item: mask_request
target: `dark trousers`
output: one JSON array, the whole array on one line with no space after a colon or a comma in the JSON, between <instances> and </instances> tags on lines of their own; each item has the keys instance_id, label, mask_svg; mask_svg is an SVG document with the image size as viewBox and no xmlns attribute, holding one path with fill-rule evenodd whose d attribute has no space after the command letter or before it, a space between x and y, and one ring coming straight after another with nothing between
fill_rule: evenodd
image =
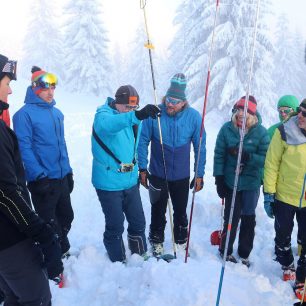
<instances>
[{"instance_id":1,"label":"dark trousers","mask_svg":"<svg viewBox=\"0 0 306 306\"><path fill-rule=\"evenodd\" d=\"M162 243L164 240L164 232L166 224L166 215L168 196L167 185L165 180L154 176L150 176L150 183L149 190L151 206L151 220L149 238L150 243ZM173 206L174 234L175 243L181 244L185 243L187 240L188 220L186 210L188 202L189 188L189 178L168 182L169 192Z\"/></svg>"},{"instance_id":2,"label":"dark trousers","mask_svg":"<svg viewBox=\"0 0 306 306\"><path fill-rule=\"evenodd\" d=\"M50 179L50 189L48 193L41 195L42 194L31 193L32 202L36 212L44 221L51 224L54 228L60 238L61 246L63 254L67 252L70 248L70 244L67 235L71 228L71 224L74 218L74 215L71 203L70 194L68 185L67 176L62 179Z\"/></svg>"},{"instance_id":3,"label":"dark trousers","mask_svg":"<svg viewBox=\"0 0 306 306\"><path fill-rule=\"evenodd\" d=\"M132 253L136 253L142 255L147 251L147 247L145 233L145 218L142 206L138 185L132 186L132 188L120 191L107 191L96 189L97 194L102 207L103 212L105 216L105 229L103 242L108 253L109 257L112 262L119 261L124 261L126 258L125 253L125 249L122 237L124 230L124 220L126 216L128 224L127 233L128 231L128 239L129 247Z\"/></svg>"},{"instance_id":4,"label":"dark trousers","mask_svg":"<svg viewBox=\"0 0 306 306\"><path fill-rule=\"evenodd\" d=\"M31 240L25 240L11 247L0 252L0 287L5 296L5 301L4 305L15 306L51 306L51 296L48 279L46 271L42 269L42 255L40 250L35 246Z\"/></svg>"},{"instance_id":5,"label":"dark trousers","mask_svg":"<svg viewBox=\"0 0 306 306\"><path fill-rule=\"evenodd\" d=\"M294 216L296 215L297 222L302 246L302 251L297 264L296 277L297 281L304 282L306 274L306 208L301 209L297 207L284 203L280 201L276 200L273 208L275 217L275 230L276 234L275 241L275 253L277 257L277 261L283 266L288 266L294 262L294 258L292 253L291 244L291 236L294 225Z\"/></svg>"},{"instance_id":6,"label":"dark trousers","mask_svg":"<svg viewBox=\"0 0 306 306\"><path fill-rule=\"evenodd\" d=\"M227 253L228 255L232 254L233 250L233 246L235 239L239 222L241 219L240 228L238 246L238 255L242 258L248 258L250 253L253 248L253 243L255 235L255 227L256 223L255 218L255 211L257 204L259 196L259 189L253 190L240 191L236 193L235 203L234 208L229 241ZM219 251L223 254L225 249L226 237L229 220L230 210L231 209L232 193L233 191L229 189L225 198L224 226L223 227L221 245Z\"/></svg>"}]
</instances>

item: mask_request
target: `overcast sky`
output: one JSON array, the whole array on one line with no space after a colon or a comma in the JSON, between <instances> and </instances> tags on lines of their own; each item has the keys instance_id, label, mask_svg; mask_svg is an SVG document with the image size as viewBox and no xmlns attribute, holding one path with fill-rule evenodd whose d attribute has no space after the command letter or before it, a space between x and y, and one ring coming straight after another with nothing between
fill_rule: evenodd
<instances>
[{"instance_id":1,"label":"overcast sky","mask_svg":"<svg viewBox=\"0 0 306 306\"><path fill-rule=\"evenodd\" d=\"M21 55L22 41L27 27L28 17L31 16L31 2L40 0L0 0L1 5L0 32L0 52L5 54L12 58L18 59ZM128 48L128 43L133 37L137 26L143 26L143 12L140 8L140 0L101 0L104 10L105 25L109 33L109 39L113 45L118 44L124 48ZM163 48L167 46L175 30L172 25L172 20L175 14L175 9L181 0L147 0L146 12L147 12L149 31L153 42L156 48ZM274 13L284 12L288 14L289 21L288 28L298 28L306 35L306 20L305 16L306 8L306 0L272 0L274 4L273 9ZM52 2L60 4L66 1L53 0ZM220 0L220 6L223 4Z\"/></svg>"}]
</instances>

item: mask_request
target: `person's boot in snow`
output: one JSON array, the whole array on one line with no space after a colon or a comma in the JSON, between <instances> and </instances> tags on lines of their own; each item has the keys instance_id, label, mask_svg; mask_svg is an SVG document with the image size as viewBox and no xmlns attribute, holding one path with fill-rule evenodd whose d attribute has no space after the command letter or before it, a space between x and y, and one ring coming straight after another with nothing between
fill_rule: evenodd
<instances>
[{"instance_id":1,"label":"person's boot in snow","mask_svg":"<svg viewBox=\"0 0 306 306\"><path fill-rule=\"evenodd\" d=\"M161 243L152 243L152 252L153 256L161 256L164 252L163 244Z\"/></svg>"},{"instance_id":2,"label":"person's boot in snow","mask_svg":"<svg viewBox=\"0 0 306 306\"><path fill-rule=\"evenodd\" d=\"M305 302L306 302L306 294L304 294L304 292L305 288L305 284L301 282L295 282L294 287L293 287L296 297L302 302ZM304 300L302 301L303 295L304 295Z\"/></svg>"},{"instance_id":3,"label":"person's boot in snow","mask_svg":"<svg viewBox=\"0 0 306 306\"><path fill-rule=\"evenodd\" d=\"M227 255L226 260L227 261L231 262L236 264L237 263L237 259L231 254L229 255ZM222 260L223 260L224 254L220 252L219 253L219 254Z\"/></svg>"},{"instance_id":4,"label":"person's boot in snow","mask_svg":"<svg viewBox=\"0 0 306 306\"><path fill-rule=\"evenodd\" d=\"M241 259L241 263L247 267L248 268L249 268L251 264L250 263L249 259L247 258L239 258Z\"/></svg>"},{"instance_id":5,"label":"person's boot in snow","mask_svg":"<svg viewBox=\"0 0 306 306\"><path fill-rule=\"evenodd\" d=\"M287 266L282 266L283 274L283 280L286 281L293 281L297 278L296 277L295 267L293 263L292 264L286 267Z\"/></svg>"}]
</instances>

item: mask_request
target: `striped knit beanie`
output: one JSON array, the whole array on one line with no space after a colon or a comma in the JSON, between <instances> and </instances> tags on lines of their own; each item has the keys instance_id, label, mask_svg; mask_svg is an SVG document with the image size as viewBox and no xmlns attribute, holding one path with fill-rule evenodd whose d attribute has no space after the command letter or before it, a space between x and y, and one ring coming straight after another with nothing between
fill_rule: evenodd
<instances>
[{"instance_id":1,"label":"striped knit beanie","mask_svg":"<svg viewBox=\"0 0 306 306\"><path fill-rule=\"evenodd\" d=\"M33 92L37 95L39 95L42 91L42 87L37 84L39 84L39 80L42 76L46 74L47 72L42 70L42 69L36 66L33 66L31 70L32 74L31 80Z\"/></svg>"},{"instance_id":2,"label":"striped knit beanie","mask_svg":"<svg viewBox=\"0 0 306 306\"><path fill-rule=\"evenodd\" d=\"M166 96L182 100L182 101L186 101L187 99L185 93L186 86L187 84L185 75L182 73L177 73L171 78L170 85L169 89L167 91Z\"/></svg>"}]
</instances>

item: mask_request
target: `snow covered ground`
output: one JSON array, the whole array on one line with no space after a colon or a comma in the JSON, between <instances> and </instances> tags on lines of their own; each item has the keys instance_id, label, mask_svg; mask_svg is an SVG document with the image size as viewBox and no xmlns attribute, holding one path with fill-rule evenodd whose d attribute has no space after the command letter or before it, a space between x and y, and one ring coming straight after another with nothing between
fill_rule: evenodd
<instances>
[{"instance_id":1,"label":"snow covered ground","mask_svg":"<svg viewBox=\"0 0 306 306\"><path fill-rule=\"evenodd\" d=\"M88 305L93 306L206 306L215 305L222 263L217 254L217 247L210 245L210 233L220 227L220 215L221 209L220 200L216 193L212 174L214 145L217 132L222 123L217 113L209 114L206 119L208 160L207 160L204 189L196 195L190 245L191 258L184 264L184 254L178 254L178 258L170 263L162 261L158 262L153 258L145 262L138 256L128 254L128 264L110 263L103 244L104 216L91 181L91 160L90 136L95 109L98 105L104 103L105 97L99 98L90 96L66 94L58 87L55 97L58 106L65 113L65 131L71 163L74 170L75 188L72 194L72 200L75 217L69 237L72 245L72 252L80 253L78 257L72 255L65 263L66 288L60 289L50 281L54 306ZM249 270L241 264L226 263L226 267L220 305L226 306L269 305L292 305L293 297L291 286L281 280L281 271L279 266L273 259L274 238L273 221L266 216L263 207L263 199L261 196L257 209L257 223L254 249L250 257L252 264ZM22 104L26 88L25 83L18 81L13 87L14 95L10 97L12 115ZM150 220L150 205L147 191L141 187L141 193L148 227ZM171 253L171 234L168 226L165 233L166 239L166 251ZM294 252L296 253L296 231L293 235ZM127 247L125 232L124 239Z\"/></svg>"}]
</instances>

